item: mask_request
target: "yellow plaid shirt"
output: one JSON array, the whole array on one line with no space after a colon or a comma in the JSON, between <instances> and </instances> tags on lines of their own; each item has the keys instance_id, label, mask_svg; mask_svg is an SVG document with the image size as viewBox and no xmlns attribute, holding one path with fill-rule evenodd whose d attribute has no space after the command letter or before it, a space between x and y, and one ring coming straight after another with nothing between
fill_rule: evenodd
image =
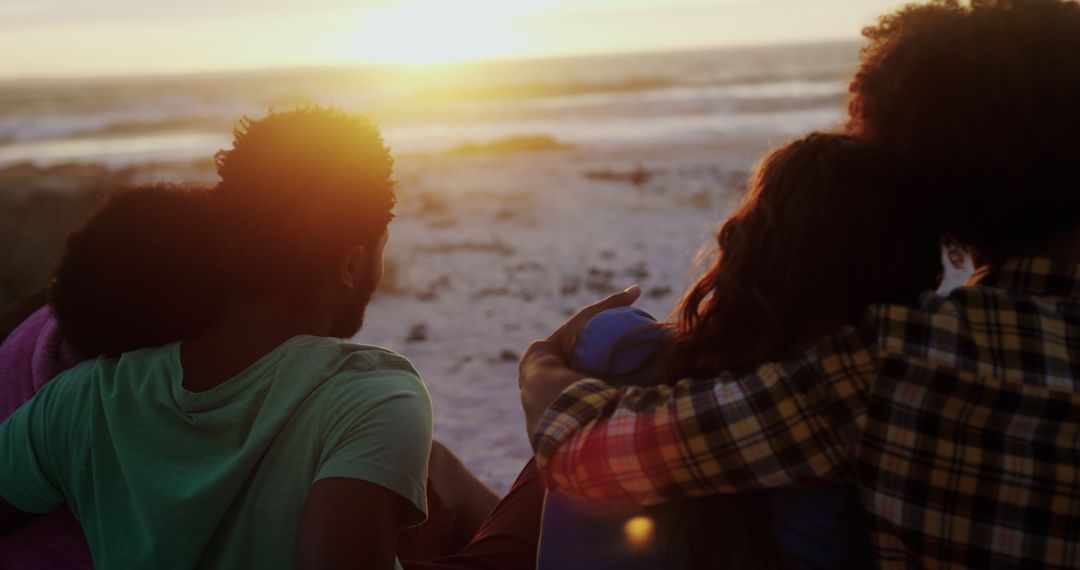
<instances>
[{"instance_id":1,"label":"yellow plaid shirt","mask_svg":"<svg viewBox=\"0 0 1080 570\"><path fill-rule=\"evenodd\" d=\"M627 497L646 504L670 498L805 484L823 480L855 482L872 523L871 534L880 568L999 567L1080 568L1080 397L1080 264L1034 258L1010 260L976 286L957 289L946 297L926 296L920 307L878 306L871 309L867 325L832 334L795 361L762 365L753 373L649 388L619 388L591 378L569 387L544 415L532 439L538 463L550 485L585 498Z\"/></svg>"}]
</instances>

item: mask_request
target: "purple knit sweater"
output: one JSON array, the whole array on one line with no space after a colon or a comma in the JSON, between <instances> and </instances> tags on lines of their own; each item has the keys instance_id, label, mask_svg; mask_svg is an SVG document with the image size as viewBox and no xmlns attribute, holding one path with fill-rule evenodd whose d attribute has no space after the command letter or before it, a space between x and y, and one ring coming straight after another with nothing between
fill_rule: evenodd
<instances>
[{"instance_id":1,"label":"purple knit sweater","mask_svg":"<svg viewBox=\"0 0 1080 570\"><path fill-rule=\"evenodd\" d=\"M56 320L47 306L35 312L18 326L0 345L0 422L6 419L18 408L30 399L48 380L82 360L81 356L65 344L60 337ZM67 569L80 570L93 568L89 550L80 525L65 506L37 518L25 527L0 537L0 570L29 569L56 570Z\"/></svg>"}]
</instances>

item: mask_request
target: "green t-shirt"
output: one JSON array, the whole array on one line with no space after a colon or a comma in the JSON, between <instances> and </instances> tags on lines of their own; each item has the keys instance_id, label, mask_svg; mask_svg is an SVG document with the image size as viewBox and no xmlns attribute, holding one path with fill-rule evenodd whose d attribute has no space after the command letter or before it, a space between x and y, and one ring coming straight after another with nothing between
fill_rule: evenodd
<instances>
[{"instance_id":1,"label":"green t-shirt","mask_svg":"<svg viewBox=\"0 0 1080 570\"><path fill-rule=\"evenodd\" d=\"M432 425L430 398L417 372L406 359L388 350L321 337L295 336L231 380L199 394L183 389L178 344L85 362L54 379L0 426L0 495L20 511L43 514L66 502L83 527L97 568L293 568L300 514L313 481L332 476L371 481L405 497L415 508L411 522L420 523L426 515L426 484Z\"/></svg>"}]
</instances>

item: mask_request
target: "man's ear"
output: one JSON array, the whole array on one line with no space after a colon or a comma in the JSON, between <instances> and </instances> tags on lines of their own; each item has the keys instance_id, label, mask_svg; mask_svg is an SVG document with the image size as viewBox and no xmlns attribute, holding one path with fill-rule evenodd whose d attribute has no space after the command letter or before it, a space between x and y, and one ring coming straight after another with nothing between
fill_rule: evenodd
<instances>
[{"instance_id":1,"label":"man's ear","mask_svg":"<svg viewBox=\"0 0 1080 570\"><path fill-rule=\"evenodd\" d=\"M339 278L342 285L349 289L355 288L359 284L364 282L365 274L367 270L367 261L368 253L366 248L362 245L356 245L349 249L344 260Z\"/></svg>"}]
</instances>

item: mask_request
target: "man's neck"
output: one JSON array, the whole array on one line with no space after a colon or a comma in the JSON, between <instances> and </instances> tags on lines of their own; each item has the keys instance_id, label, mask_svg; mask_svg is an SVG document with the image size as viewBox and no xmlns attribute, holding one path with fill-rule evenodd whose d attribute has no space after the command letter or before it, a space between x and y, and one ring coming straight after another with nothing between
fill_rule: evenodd
<instances>
[{"instance_id":1,"label":"man's neck","mask_svg":"<svg viewBox=\"0 0 1080 570\"><path fill-rule=\"evenodd\" d=\"M301 307L296 301L264 296L237 299L227 303L217 324L203 334L182 342L180 347L184 389L195 392L207 391L239 374L291 338L303 334L327 336L330 330L331 312L313 302L307 302Z\"/></svg>"}]
</instances>

